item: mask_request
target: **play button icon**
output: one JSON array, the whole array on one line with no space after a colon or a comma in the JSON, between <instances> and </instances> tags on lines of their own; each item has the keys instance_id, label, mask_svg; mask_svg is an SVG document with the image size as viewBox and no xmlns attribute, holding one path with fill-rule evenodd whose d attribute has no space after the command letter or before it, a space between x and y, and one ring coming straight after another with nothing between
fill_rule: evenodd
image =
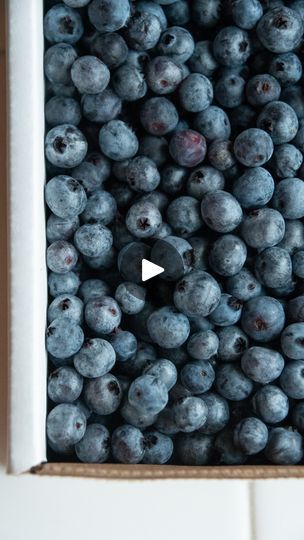
<instances>
[{"instance_id":1,"label":"play button icon","mask_svg":"<svg viewBox=\"0 0 304 540\"><path fill-rule=\"evenodd\" d=\"M146 281L164 272L164 268L155 264L150 261L146 259L142 259L142 281Z\"/></svg>"}]
</instances>

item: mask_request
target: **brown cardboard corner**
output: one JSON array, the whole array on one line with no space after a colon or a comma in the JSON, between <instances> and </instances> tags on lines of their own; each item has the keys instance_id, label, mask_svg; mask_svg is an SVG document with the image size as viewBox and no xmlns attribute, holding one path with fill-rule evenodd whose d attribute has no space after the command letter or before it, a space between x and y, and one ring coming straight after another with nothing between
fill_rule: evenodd
<instances>
[{"instance_id":1,"label":"brown cardboard corner","mask_svg":"<svg viewBox=\"0 0 304 540\"><path fill-rule=\"evenodd\" d=\"M210 467L206 466L201 467L165 465L140 465L100 464L68 463L58 463L44 462L31 468L29 472L33 474L48 476L95 478L117 480L154 480L207 479L233 479L238 480L242 479L247 480L304 478L304 466L273 466L269 465L261 466L214 466Z\"/></svg>"}]
</instances>

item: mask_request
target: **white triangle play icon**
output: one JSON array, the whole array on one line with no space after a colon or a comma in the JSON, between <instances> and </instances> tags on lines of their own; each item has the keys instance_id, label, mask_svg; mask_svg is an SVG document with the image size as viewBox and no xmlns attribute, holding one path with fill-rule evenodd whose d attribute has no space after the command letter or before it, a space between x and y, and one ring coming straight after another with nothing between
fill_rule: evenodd
<instances>
[{"instance_id":1,"label":"white triangle play icon","mask_svg":"<svg viewBox=\"0 0 304 540\"><path fill-rule=\"evenodd\" d=\"M144 259L142 259L142 281L146 281L164 272L164 268L161 267L155 264L148 260Z\"/></svg>"}]
</instances>

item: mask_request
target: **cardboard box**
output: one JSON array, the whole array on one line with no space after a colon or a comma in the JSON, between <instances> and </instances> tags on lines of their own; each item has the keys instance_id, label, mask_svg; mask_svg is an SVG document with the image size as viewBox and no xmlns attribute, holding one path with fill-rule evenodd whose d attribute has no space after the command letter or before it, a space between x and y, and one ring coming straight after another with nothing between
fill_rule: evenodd
<instances>
[{"instance_id":1,"label":"cardboard box","mask_svg":"<svg viewBox=\"0 0 304 540\"><path fill-rule=\"evenodd\" d=\"M9 392L9 472L14 473L28 472L43 475L94 477L118 479L164 479L209 478L250 479L304 477L304 466L240 466L202 467L101 464L97 465L73 463L47 463L45 434L47 359L45 348L45 336L47 301L47 271L45 259L45 223L44 190L45 173L44 166L44 86L43 63L43 0L8 0L7 5L8 98L8 140L9 146L8 169L9 193L10 327Z\"/></svg>"}]
</instances>

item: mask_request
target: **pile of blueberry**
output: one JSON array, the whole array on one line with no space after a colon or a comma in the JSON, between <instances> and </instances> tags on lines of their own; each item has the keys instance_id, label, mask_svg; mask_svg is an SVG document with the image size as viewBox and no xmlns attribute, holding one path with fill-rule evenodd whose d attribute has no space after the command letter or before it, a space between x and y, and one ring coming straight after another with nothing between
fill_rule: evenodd
<instances>
[{"instance_id":1,"label":"pile of blueberry","mask_svg":"<svg viewBox=\"0 0 304 540\"><path fill-rule=\"evenodd\" d=\"M45 148L48 180L46 185L49 301L46 344L50 360L48 392L50 407L46 426L51 459L130 463L202 465L258 463L293 464L303 462L304 408L304 103L302 68L304 53L304 0L63 0L48 0L45 17L46 133ZM164 272L150 281L142 282L141 267L143 257L164 268Z\"/></svg>"}]
</instances>

